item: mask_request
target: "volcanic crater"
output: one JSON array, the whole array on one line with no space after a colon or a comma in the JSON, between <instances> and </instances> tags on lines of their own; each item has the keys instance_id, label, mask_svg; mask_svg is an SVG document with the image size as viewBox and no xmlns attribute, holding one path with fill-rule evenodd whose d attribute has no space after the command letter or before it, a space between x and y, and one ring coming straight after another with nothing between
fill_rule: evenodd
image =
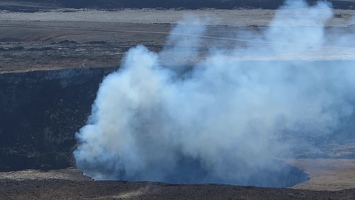
<instances>
[{"instance_id":1,"label":"volcanic crater","mask_svg":"<svg viewBox=\"0 0 355 200\"><path fill-rule=\"evenodd\" d=\"M137 45L145 45L149 51L158 53L168 47L165 43L169 37L169 33L184 14L209 15L218 18L222 23L208 22L199 56L192 59L180 78L188 80L190 68L200 62L208 53L210 45L231 49L237 46L262 46L266 44L256 40L247 45L248 37L234 39L234 33L252 32L257 34L266 30L276 11L269 9L270 4L252 3L250 7L261 7L265 9L252 9L246 5L240 8L225 10L210 9L188 10L181 6L167 5L178 9L123 9L119 6L112 10L88 10L67 8L98 8L98 4L85 5L50 3L7 1L0 4L0 60L0 135L2 139L0 143L0 195L2 199L77 199L88 198L113 199L126 198L149 199L153 198L170 199L213 199L217 198L246 199L313 199L355 199L354 186L355 161L354 138L352 134L354 115L341 119L342 128L323 137L307 138L307 142L276 158L271 159L277 170L261 167L245 179L235 183L228 178L222 179L215 178L206 181L206 165L199 159L184 157L179 160L180 165L165 176L164 183L154 182L141 182L151 180L140 177L132 181L132 177L125 179L119 173L117 181L94 181L77 169L77 164L73 154L80 144L75 135L88 123L98 91L104 79L110 74L120 70L127 51ZM328 69L338 65L351 67L355 61L355 50L351 43L344 42L339 45L328 45L323 48L323 55L312 46L308 47L309 53L301 57L289 57L285 54L277 55L267 54L227 58L241 60L247 66L254 67L266 62L274 66L280 66L292 60L301 66L314 65ZM334 1L335 8L333 17L328 20L324 29L326 40L336 39L333 33L355 34L351 21L355 15L353 10L345 10L355 2L349 1ZM300 143L290 130L281 139ZM354 99L349 95L346 100L354 104ZM281 3L276 1L270 6L277 7ZM166 61L175 61L172 56ZM183 37L197 37L188 34Z\"/></svg>"}]
</instances>

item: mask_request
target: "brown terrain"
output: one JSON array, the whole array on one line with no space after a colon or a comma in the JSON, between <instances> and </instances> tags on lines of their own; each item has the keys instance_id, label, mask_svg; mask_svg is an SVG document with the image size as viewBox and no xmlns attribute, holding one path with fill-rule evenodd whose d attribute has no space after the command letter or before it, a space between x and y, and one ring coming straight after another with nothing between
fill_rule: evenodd
<instances>
[{"instance_id":1,"label":"brown terrain","mask_svg":"<svg viewBox=\"0 0 355 200\"><path fill-rule=\"evenodd\" d=\"M236 45L243 45L243 41L233 39L229 34L242 29L257 31L268 25L274 14L275 10L259 9L218 10L213 9L197 10L167 10L145 9L137 10L131 9L110 11L63 8L56 4L47 4L8 2L0 2L0 7L11 8L18 6L38 9L38 12L15 12L7 10L0 11L0 76L11 75L19 73L55 70L61 69L102 68L106 71L98 79L119 66L124 53L131 47L141 44L156 52L161 50L172 27L179 20L186 14L207 15L214 20L207 21L208 33L205 37L206 43L220 41L221 45L231 44ZM355 143L349 142L345 144L328 145L325 149L325 158L315 158L286 159L282 160L304 171L309 175L309 180L289 188L264 188L209 184L203 185L184 185L144 182L108 181L95 181L85 176L70 162L71 167L60 167L56 170L49 169L37 170L30 167L18 167L18 171L13 171L9 168L4 167L4 172L0 172L0 199L268 199L272 200L277 199L355 199ZM315 52L307 57L295 59L337 60L355 60L355 47L325 47L329 57L321 57ZM327 30L334 30L353 31L353 24L348 22L355 16L355 11L346 9L336 9L334 18L327 23ZM249 60L278 59L268 56L256 58L240 58ZM73 128L72 134L80 127L88 113L84 113L79 125ZM0 151L8 151L9 147L3 144ZM195 35L186 35L186 37L199 37ZM92 103L93 94L88 101ZM18 165L26 165L23 161ZM20 152L27 151L25 147ZM0 162L0 168L4 165Z\"/></svg>"}]
</instances>

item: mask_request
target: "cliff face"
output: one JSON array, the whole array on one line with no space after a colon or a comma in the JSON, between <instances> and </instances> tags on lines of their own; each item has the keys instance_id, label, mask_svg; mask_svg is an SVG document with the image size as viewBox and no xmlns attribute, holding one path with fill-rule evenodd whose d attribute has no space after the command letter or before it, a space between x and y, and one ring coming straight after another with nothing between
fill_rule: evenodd
<instances>
[{"instance_id":1,"label":"cliff face","mask_svg":"<svg viewBox=\"0 0 355 200\"><path fill-rule=\"evenodd\" d=\"M102 69L74 69L46 71L39 71L24 73L12 73L0 75L0 157L1 158L0 167L0 171L16 170L32 168L41 169L51 169L68 167L73 165L73 160L72 151L76 143L75 138L75 134L85 123L90 113L92 104L95 98L99 84L108 70Z\"/></svg>"}]
</instances>

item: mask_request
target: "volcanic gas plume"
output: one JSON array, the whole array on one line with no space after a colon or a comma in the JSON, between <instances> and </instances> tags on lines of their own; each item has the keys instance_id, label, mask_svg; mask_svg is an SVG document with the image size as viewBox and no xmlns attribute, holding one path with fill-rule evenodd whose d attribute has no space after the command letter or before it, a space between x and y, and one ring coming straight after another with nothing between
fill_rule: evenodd
<instances>
[{"instance_id":1,"label":"volcanic gas plume","mask_svg":"<svg viewBox=\"0 0 355 200\"><path fill-rule=\"evenodd\" d=\"M78 146L74 153L78 167L94 179L161 181L179 183L222 183L265 186L275 186L268 179L277 174L287 174L290 170L276 159L291 156L298 144L307 146L308 151L317 151L317 146L309 142L310 137L316 140L336 133L343 126L342 121L350 118L353 112L353 103L355 88L355 62L341 62L333 61L325 63L311 60L328 59L327 49L341 45L355 46L351 34L343 33L330 42L325 40L325 25L328 19L332 17L332 9L327 2L320 2L310 7L305 1L289 0L277 12L274 19L266 29L261 32L243 31L234 34L233 39L243 41L245 45L237 45L233 48L222 48L212 45L208 52L201 55L201 45L206 39L206 27L197 16L187 16L175 26L168 39L167 44L160 53L151 52L144 46L133 47L127 52L119 70L109 75L103 80L94 103L92 113L87 124L77 134ZM258 177L259 181L252 181Z\"/></svg>"}]
</instances>

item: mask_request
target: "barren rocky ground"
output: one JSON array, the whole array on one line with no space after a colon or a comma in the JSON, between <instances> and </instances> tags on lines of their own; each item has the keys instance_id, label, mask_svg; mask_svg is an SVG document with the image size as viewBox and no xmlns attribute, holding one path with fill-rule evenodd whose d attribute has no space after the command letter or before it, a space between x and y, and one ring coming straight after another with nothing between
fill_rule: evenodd
<instances>
[{"instance_id":1,"label":"barren rocky ground","mask_svg":"<svg viewBox=\"0 0 355 200\"><path fill-rule=\"evenodd\" d=\"M324 188L321 190L312 190L316 188L293 189L245 187L225 185L208 184L196 185L184 185L144 182L110 181L94 181L87 177L83 176L79 170L70 168L63 170L53 170L44 172L35 170L29 170L13 172L0 173L0 195L1 199L249 199L264 199L268 200L281 199L316 199L320 200L337 199L353 199L355 195L354 189L333 190L329 191ZM323 181L323 185L331 182ZM328 162L322 162L321 166ZM309 161L316 163L318 161Z\"/></svg>"},{"instance_id":2,"label":"barren rocky ground","mask_svg":"<svg viewBox=\"0 0 355 200\"><path fill-rule=\"evenodd\" d=\"M14 12L7 10L0 11L0 74L21 73L42 70L68 69L93 67L106 69L110 71L118 67L125 52L131 47L141 44L154 51L158 51L162 48L173 25L186 14L195 14L207 19L208 33L205 37L207 45L244 45L243 40L236 40L231 34L239 31L250 30L257 32L266 27L276 11L263 9L241 10L157 10L153 9L133 10L129 9L109 11L60 8L56 5L39 4L33 3L28 4L9 2L0 2L0 6L7 8L20 6L37 10L39 12ZM285 161L303 170L309 174L310 180L287 189L244 187L224 185L176 185L160 183L112 181L94 181L87 177L83 176L81 172L73 168L45 171L29 170L0 173L0 199L123 199L127 198L136 199L350 199L355 199L355 179L354 149L354 142L340 145L326 146L327 155L334 159L294 159ZM250 58L238 58L247 60L280 59L351 60L355 59L355 48L346 46L330 46L324 47L329 56L322 57L316 52L311 52L308 57L296 58L290 58L286 56L276 57L272 55L266 55ZM337 9L334 17L327 24L327 31L354 32L354 10L345 10ZM192 34L185 37L198 37ZM255 41L255 45L263 45ZM91 99L95 94L90 94Z\"/></svg>"},{"instance_id":3,"label":"barren rocky ground","mask_svg":"<svg viewBox=\"0 0 355 200\"><path fill-rule=\"evenodd\" d=\"M19 71L29 71L39 69L57 69L79 67L113 67L118 66L123 55L131 47L141 43L154 51L160 51L172 27L185 16L194 14L204 19L209 30L204 38L208 45L243 45L246 41L242 39L235 39L234 34L246 30L259 31L264 29L275 14L275 10L264 10L260 9L248 10L199 10L195 11L187 10L178 11L172 10L130 10L108 11L61 9L63 10L45 11L30 13L17 13L5 11L0 12L0 40L1 44L0 53L0 72ZM262 55L240 59L250 60L271 59L314 59L319 60L354 59L354 48L346 46L325 46L327 56L319 55L315 52L310 52L307 57L300 58L276 57L272 55ZM353 10L335 10L335 16L327 24L329 32L354 32ZM255 40L254 45L264 45ZM185 37L199 37L194 34Z\"/></svg>"}]
</instances>

